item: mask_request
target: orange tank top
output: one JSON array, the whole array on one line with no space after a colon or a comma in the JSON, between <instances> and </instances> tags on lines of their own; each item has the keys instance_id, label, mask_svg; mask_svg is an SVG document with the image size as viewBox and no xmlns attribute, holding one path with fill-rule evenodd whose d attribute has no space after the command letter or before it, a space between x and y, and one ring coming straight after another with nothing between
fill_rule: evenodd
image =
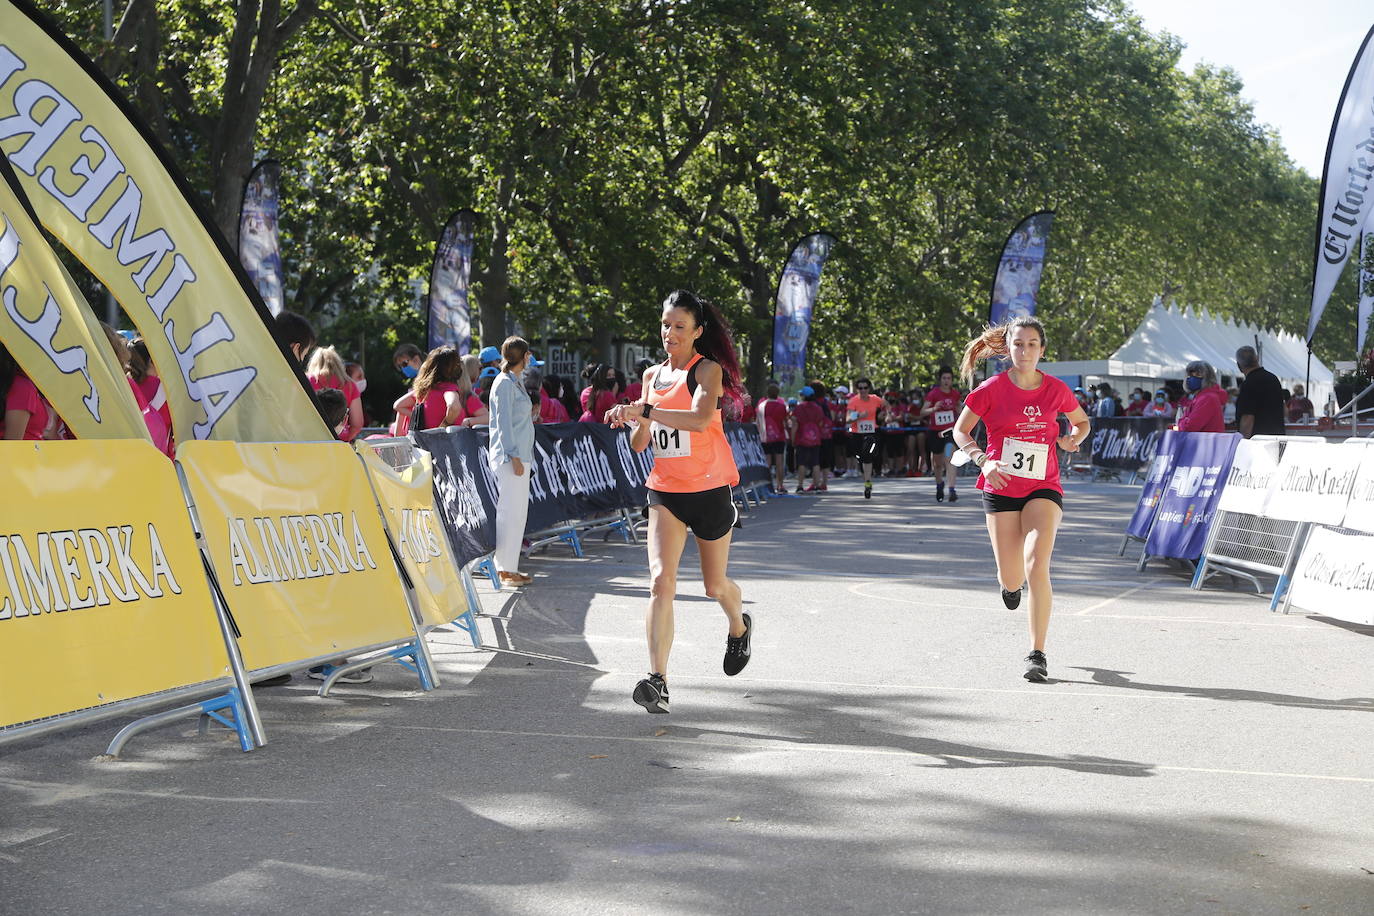
<instances>
[{"instance_id":1,"label":"orange tank top","mask_svg":"<svg viewBox=\"0 0 1374 916\"><path fill-rule=\"evenodd\" d=\"M655 462L646 482L647 487L660 492L677 493L695 493L735 485L739 482L739 475L730 446L725 437L721 412L717 406L706 430L699 432L673 429L656 422L651 423L651 447L654 452ZM654 406L670 410L690 410L697 385L694 371L702 356L698 353L675 379L659 381L672 370L667 360L656 373L646 400Z\"/></svg>"}]
</instances>

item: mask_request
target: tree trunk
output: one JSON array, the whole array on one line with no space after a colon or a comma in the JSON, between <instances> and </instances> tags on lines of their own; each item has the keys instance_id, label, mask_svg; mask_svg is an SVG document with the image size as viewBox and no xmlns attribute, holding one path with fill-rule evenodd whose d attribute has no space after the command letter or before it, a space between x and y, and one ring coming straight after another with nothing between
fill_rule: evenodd
<instances>
[{"instance_id":1,"label":"tree trunk","mask_svg":"<svg viewBox=\"0 0 1374 916\"><path fill-rule=\"evenodd\" d=\"M482 346L499 346L506 336L506 317L510 299L509 216L513 192L514 178L508 173L498 181L496 206L492 215L492 231L486 266L481 274L481 287L479 292L480 340Z\"/></svg>"}]
</instances>

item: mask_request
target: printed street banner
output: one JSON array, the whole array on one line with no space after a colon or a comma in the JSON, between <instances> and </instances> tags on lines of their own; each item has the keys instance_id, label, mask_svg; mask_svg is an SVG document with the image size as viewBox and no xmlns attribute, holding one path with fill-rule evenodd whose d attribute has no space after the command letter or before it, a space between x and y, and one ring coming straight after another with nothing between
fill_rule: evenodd
<instances>
[{"instance_id":1,"label":"printed street banner","mask_svg":"<svg viewBox=\"0 0 1374 916\"><path fill-rule=\"evenodd\" d=\"M825 233L814 233L800 239L794 246L782 273L776 292L773 340L773 375L780 385L784 397L794 396L805 383L806 356L813 313L823 267L835 242L833 237Z\"/></svg>"},{"instance_id":2,"label":"printed street banner","mask_svg":"<svg viewBox=\"0 0 1374 916\"><path fill-rule=\"evenodd\" d=\"M1147 537L1145 555L1195 560L1201 555L1209 526L1214 516L1222 487L1229 472L1232 457L1241 436L1231 433L1182 433L1174 454L1174 462L1168 485L1161 495L1154 522Z\"/></svg>"},{"instance_id":3,"label":"printed street banner","mask_svg":"<svg viewBox=\"0 0 1374 916\"><path fill-rule=\"evenodd\" d=\"M1326 616L1366 625L1374 625L1374 536L1342 532L1314 525L1298 560L1292 582L1292 603L1300 608Z\"/></svg>"},{"instance_id":4,"label":"printed street banner","mask_svg":"<svg viewBox=\"0 0 1374 916\"><path fill-rule=\"evenodd\" d=\"M280 165L276 160L267 159L261 162L253 169L246 183L240 212L239 245L240 261L271 315L278 315L284 309L284 273L280 250L279 231L279 199Z\"/></svg>"},{"instance_id":5,"label":"printed street banner","mask_svg":"<svg viewBox=\"0 0 1374 916\"><path fill-rule=\"evenodd\" d=\"M1365 225L1374 199L1371 187L1374 182L1374 40L1374 27L1365 36L1353 62L1334 115L1323 172L1313 264L1312 301L1306 337L1309 347L1325 307Z\"/></svg>"},{"instance_id":6,"label":"printed street banner","mask_svg":"<svg viewBox=\"0 0 1374 916\"><path fill-rule=\"evenodd\" d=\"M1040 211L1025 218L1011 233L1005 243L994 277L989 313L989 323L998 325L1018 316L1032 316L1037 313L1039 292L1049 236L1054 216L1054 211Z\"/></svg>"},{"instance_id":7,"label":"printed street banner","mask_svg":"<svg viewBox=\"0 0 1374 916\"><path fill-rule=\"evenodd\" d=\"M1138 539L1146 538L1154 519L1162 495L1172 473L1175 451L1182 435L1175 430L1166 430L1157 444L1156 452L1145 479L1137 506L1126 528L1127 534Z\"/></svg>"},{"instance_id":8,"label":"printed street banner","mask_svg":"<svg viewBox=\"0 0 1374 916\"><path fill-rule=\"evenodd\" d=\"M1284 445L1282 441L1249 439L1241 440L1234 455L1218 506L1223 511L1255 515L1266 514L1269 493L1276 481Z\"/></svg>"},{"instance_id":9,"label":"printed street banner","mask_svg":"<svg viewBox=\"0 0 1374 916\"><path fill-rule=\"evenodd\" d=\"M475 213L465 208L451 217L437 242L429 289L428 308L428 346L430 350L443 345L454 345L464 356L470 351L472 343L469 289L474 247ZM485 342L499 345L499 339Z\"/></svg>"},{"instance_id":10,"label":"printed street banner","mask_svg":"<svg viewBox=\"0 0 1374 916\"><path fill-rule=\"evenodd\" d=\"M1095 467L1130 472L1135 472L1154 460L1160 439L1168 427L1170 421L1160 418L1120 417L1108 418L1092 417L1091 422L1092 433L1091 444L1091 465Z\"/></svg>"},{"instance_id":11,"label":"printed street banner","mask_svg":"<svg viewBox=\"0 0 1374 916\"><path fill-rule=\"evenodd\" d=\"M61 31L23 0L0 0L0 148L13 166L44 228L85 264L112 293L146 340L167 394L177 440L289 441L331 439L307 382L289 363L267 326L270 316L227 242L198 207L193 193L118 91Z\"/></svg>"},{"instance_id":12,"label":"printed street banner","mask_svg":"<svg viewBox=\"0 0 1374 916\"><path fill-rule=\"evenodd\" d=\"M33 219L7 165L0 156L0 298L0 341L78 439L149 439L149 433L127 379L93 313Z\"/></svg>"},{"instance_id":13,"label":"printed street banner","mask_svg":"<svg viewBox=\"0 0 1374 916\"><path fill-rule=\"evenodd\" d=\"M1268 518L1336 525L1341 524L1366 450L1365 446L1359 443L1331 445L1318 440L1309 442L1287 442L1269 490L1264 512Z\"/></svg>"}]
</instances>

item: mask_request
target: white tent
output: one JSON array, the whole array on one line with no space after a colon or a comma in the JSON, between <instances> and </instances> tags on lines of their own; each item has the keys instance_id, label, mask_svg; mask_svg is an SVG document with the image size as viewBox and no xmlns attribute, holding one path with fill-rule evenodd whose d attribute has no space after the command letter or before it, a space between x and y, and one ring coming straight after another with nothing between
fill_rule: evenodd
<instances>
[{"instance_id":1,"label":"white tent","mask_svg":"<svg viewBox=\"0 0 1374 916\"><path fill-rule=\"evenodd\" d=\"M1118 388L1142 383L1142 388L1166 379L1183 379L1187 363L1197 359L1209 362L1220 375L1240 376L1235 364L1235 350L1248 344L1260 350L1262 364L1289 388L1304 383L1308 376L1306 343L1291 332L1276 333L1212 316L1205 309L1197 312L1164 305L1157 301L1127 341L1106 360L1053 363L1043 363L1041 369L1056 376L1077 375L1086 383L1104 379ZM1333 390L1333 373L1315 357L1311 361L1309 396L1320 416Z\"/></svg>"}]
</instances>

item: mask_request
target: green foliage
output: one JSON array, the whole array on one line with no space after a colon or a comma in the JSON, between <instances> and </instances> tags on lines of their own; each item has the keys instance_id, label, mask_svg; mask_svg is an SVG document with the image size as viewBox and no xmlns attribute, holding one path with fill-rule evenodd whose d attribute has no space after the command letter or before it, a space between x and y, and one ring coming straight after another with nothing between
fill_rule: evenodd
<instances>
[{"instance_id":1,"label":"green foliage","mask_svg":"<svg viewBox=\"0 0 1374 916\"><path fill-rule=\"evenodd\" d=\"M602 351L614 336L653 341L657 304L672 287L690 286L718 299L735 325L755 388L766 377L774 284L791 245L803 233L823 228L840 239L823 278L812 341L812 372L836 380L860 372L901 385L929 381L985 320L993 268L1008 230L1028 212L1051 206L1057 213L1040 301L1055 359L1098 358L1119 346L1158 294L1253 323L1300 331L1305 327L1317 181L1294 167L1274 135L1256 122L1234 72L1203 67L1181 73L1177 39L1150 33L1120 0L928 0L888 3L823 0L600 0L596 2L298 1L297 8L262 8L296 27L277 53L257 124L255 153L284 161L283 242L293 300L347 355L368 357L369 403L380 414L393 387L390 347L424 335L411 286L427 279L435 238L450 213L466 205L480 212L475 287L486 342L500 339L513 319L532 335L583 338ZM235 7L210 0L158 0L155 27L124 46L129 60L154 53L157 62L117 73L198 186L218 194L216 167L247 170L216 137L240 113L225 110L225 73L236 53ZM1355 298L1353 270L1333 297L1315 346L1322 359L1348 358ZM48 4L91 53L107 52L90 4Z\"/></svg>"}]
</instances>

